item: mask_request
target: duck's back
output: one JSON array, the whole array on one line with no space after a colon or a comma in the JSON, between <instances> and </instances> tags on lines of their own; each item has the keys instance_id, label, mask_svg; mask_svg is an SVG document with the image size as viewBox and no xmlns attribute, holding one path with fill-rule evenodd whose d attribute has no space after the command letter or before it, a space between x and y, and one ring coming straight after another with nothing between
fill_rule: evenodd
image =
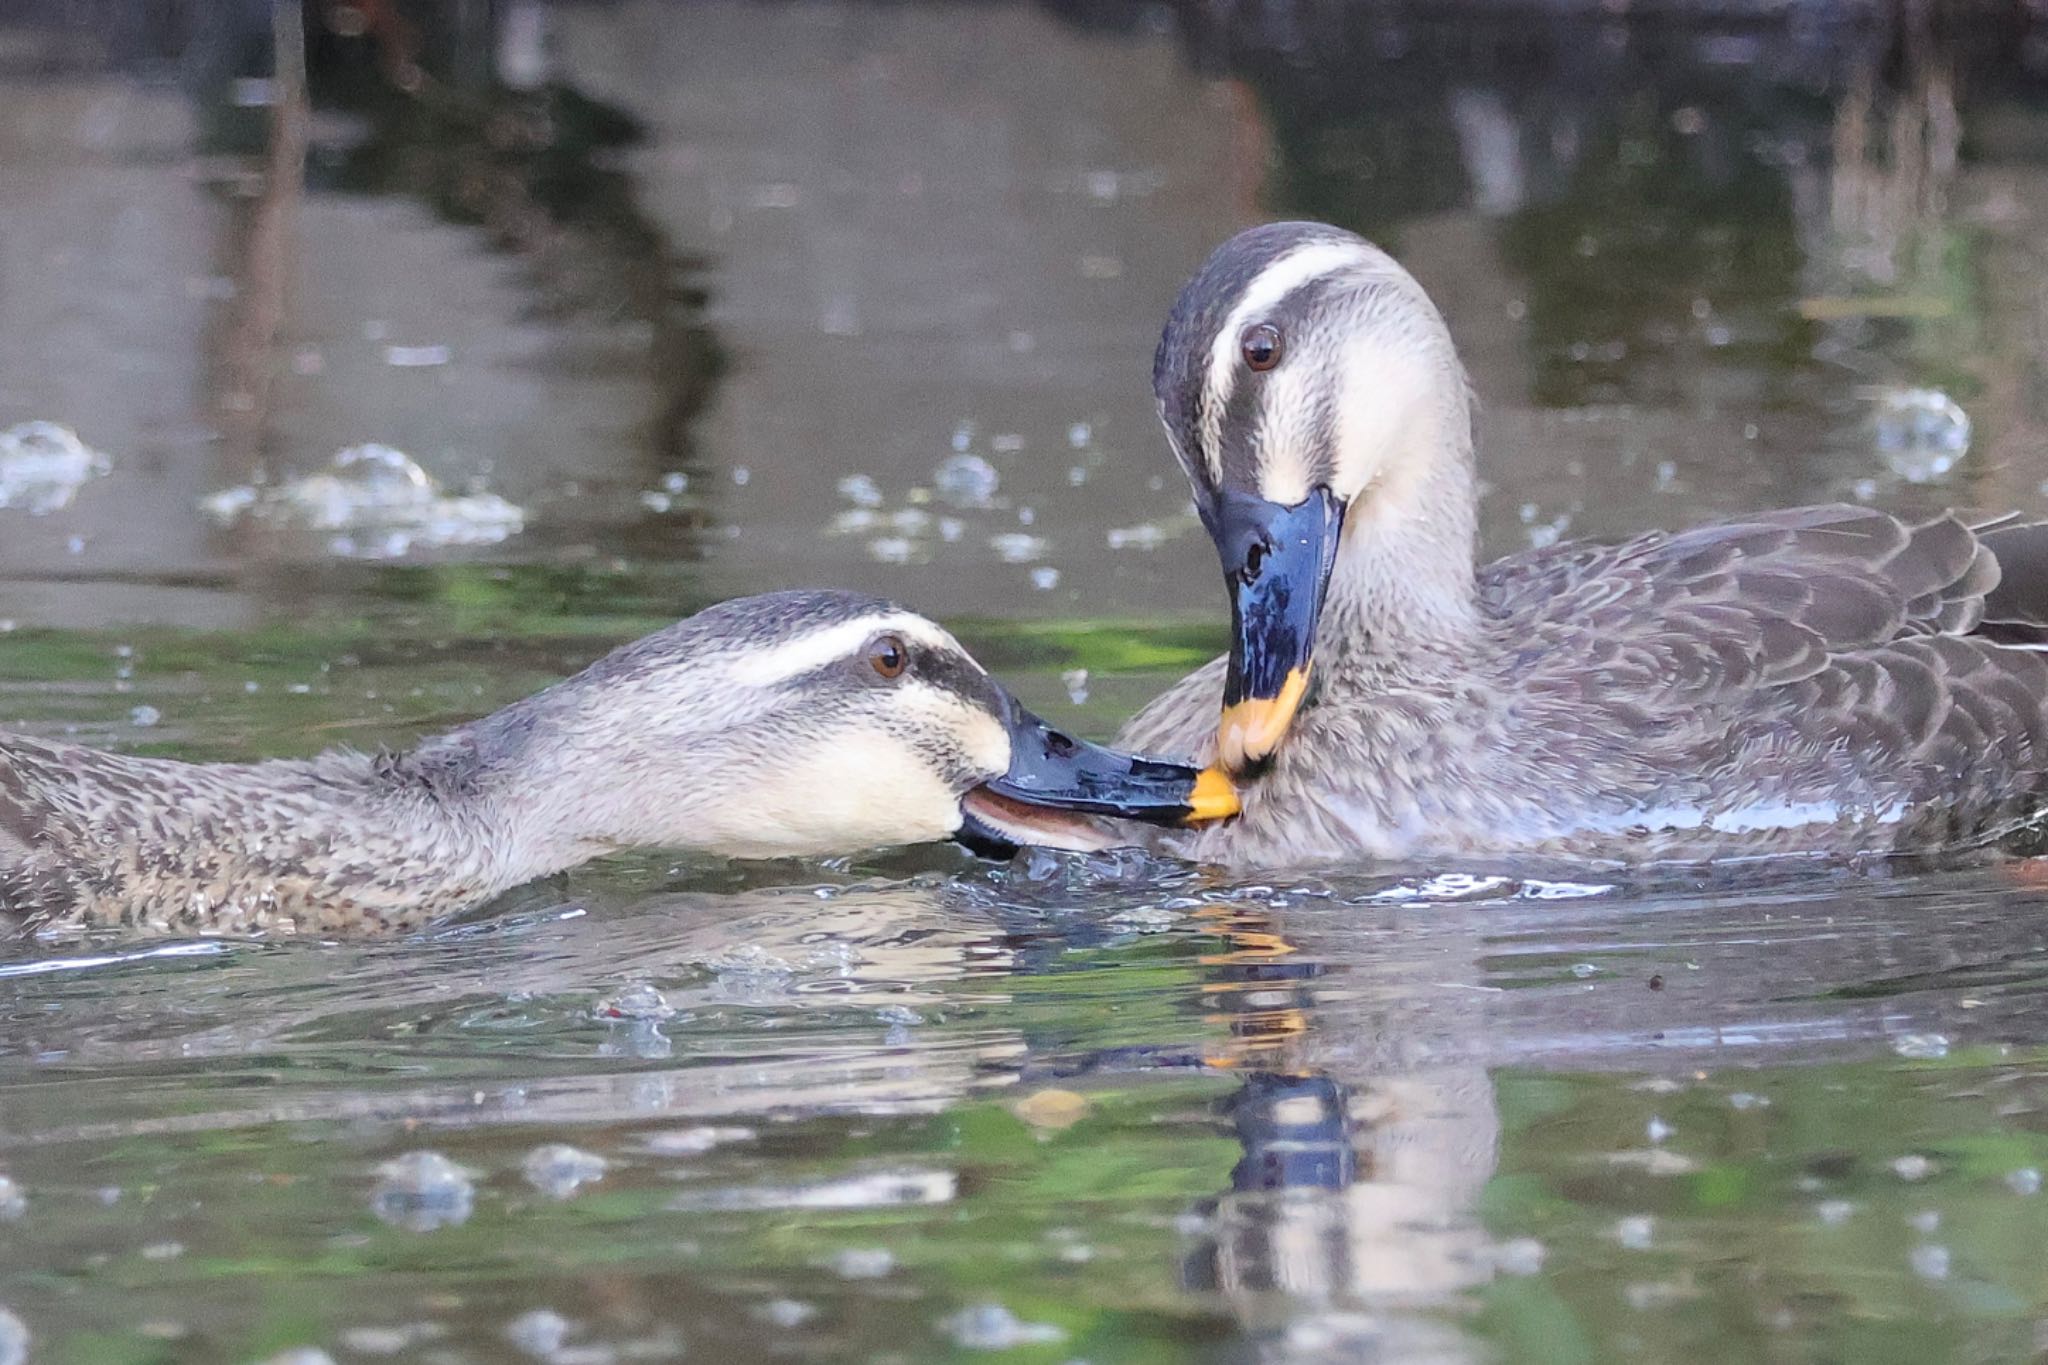
<instances>
[{"instance_id":1,"label":"duck's back","mask_svg":"<svg viewBox=\"0 0 2048 1365\"><path fill-rule=\"evenodd\" d=\"M1542 852L1621 860L1930 848L1996 838L2031 819L2048 783L2048 528L2008 523L1975 526L1952 515L1913 526L1865 507L1802 508L1606 546L1567 545L1507 557L1480 572L1481 638L1435 659L1353 657L1319 662L1318 691L1266 777L1247 792L1245 819L1193 841L1198 854L1264 861L1398 854ZM1170 711L1191 716L1193 688Z\"/></svg>"},{"instance_id":2,"label":"duck's back","mask_svg":"<svg viewBox=\"0 0 2048 1365\"><path fill-rule=\"evenodd\" d=\"M273 926L285 922L334 928L371 923L400 924L440 911L444 897L421 895L420 882L460 889L468 851L428 838L427 797L409 791L409 773L394 778L390 763L348 753L247 764L196 764L107 753L85 747L0 732L0 913L46 921L220 930Z\"/></svg>"}]
</instances>

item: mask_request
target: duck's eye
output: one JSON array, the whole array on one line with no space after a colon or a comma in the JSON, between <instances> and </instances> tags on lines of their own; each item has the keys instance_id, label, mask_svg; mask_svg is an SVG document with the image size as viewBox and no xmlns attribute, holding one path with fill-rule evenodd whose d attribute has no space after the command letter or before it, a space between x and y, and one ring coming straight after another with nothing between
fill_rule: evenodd
<instances>
[{"instance_id":1,"label":"duck's eye","mask_svg":"<svg viewBox=\"0 0 2048 1365\"><path fill-rule=\"evenodd\" d=\"M1260 323L1247 328L1241 338L1241 352L1248 367L1255 372L1269 371L1279 363L1283 353L1282 338L1278 328L1269 323Z\"/></svg>"},{"instance_id":2,"label":"duck's eye","mask_svg":"<svg viewBox=\"0 0 2048 1365\"><path fill-rule=\"evenodd\" d=\"M908 647L900 637L895 635L882 635L870 644L868 652L868 662L875 672L885 679L895 679L903 674L909 663Z\"/></svg>"}]
</instances>

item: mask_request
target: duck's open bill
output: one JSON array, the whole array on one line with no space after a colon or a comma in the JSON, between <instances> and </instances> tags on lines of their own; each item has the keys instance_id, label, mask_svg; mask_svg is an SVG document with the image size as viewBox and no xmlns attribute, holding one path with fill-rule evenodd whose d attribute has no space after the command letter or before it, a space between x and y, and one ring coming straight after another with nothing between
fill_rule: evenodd
<instances>
[{"instance_id":1,"label":"duck's open bill","mask_svg":"<svg viewBox=\"0 0 2048 1365\"><path fill-rule=\"evenodd\" d=\"M1220 771L1127 754L1066 735L1009 699L1010 765L1006 773L970 791L963 800L962 841L982 851L1001 852L1021 842L1085 848L1106 846L1114 840L1078 816L1112 816L1166 826L1221 819L1238 813L1236 790Z\"/></svg>"},{"instance_id":2,"label":"duck's open bill","mask_svg":"<svg viewBox=\"0 0 2048 1365\"><path fill-rule=\"evenodd\" d=\"M1233 627L1230 660L1218 733L1218 760L1225 772L1240 773L1269 756L1283 739L1307 691L1315 635L1342 527L1344 506L1324 488L1316 488L1302 502L1289 506L1228 489L1216 495L1202 511L1219 551L1232 604Z\"/></svg>"}]
</instances>

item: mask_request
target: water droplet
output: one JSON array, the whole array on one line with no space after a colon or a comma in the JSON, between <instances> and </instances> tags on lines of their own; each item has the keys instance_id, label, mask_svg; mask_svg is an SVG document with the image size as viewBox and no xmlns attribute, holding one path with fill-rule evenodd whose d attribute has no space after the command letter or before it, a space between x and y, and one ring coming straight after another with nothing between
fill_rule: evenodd
<instances>
[{"instance_id":1,"label":"water droplet","mask_svg":"<svg viewBox=\"0 0 2048 1365\"><path fill-rule=\"evenodd\" d=\"M936 467L933 477L934 490L941 499L956 507L986 507L1000 487L1000 476L992 464L978 455L961 452L948 457Z\"/></svg>"},{"instance_id":2,"label":"water droplet","mask_svg":"<svg viewBox=\"0 0 2048 1365\"><path fill-rule=\"evenodd\" d=\"M1652 1116L1647 1125L1647 1132L1648 1140L1653 1143L1662 1143L1670 1137L1675 1130L1659 1117Z\"/></svg>"},{"instance_id":3,"label":"water droplet","mask_svg":"<svg viewBox=\"0 0 2048 1365\"><path fill-rule=\"evenodd\" d=\"M1848 1220L1855 1213L1855 1204L1844 1200L1828 1200L1816 1205L1815 1214L1823 1224L1830 1226L1838 1226Z\"/></svg>"},{"instance_id":4,"label":"water droplet","mask_svg":"<svg viewBox=\"0 0 2048 1365\"><path fill-rule=\"evenodd\" d=\"M2042 1187L2042 1174L2037 1168L2028 1167L2014 1170L2005 1177L2005 1183L2012 1192L2024 1196L2032 1196L2038 1194Z\"/></svg>"},{"instance_id":5,"label":"water droplet","mask_svg":"<svg viewBox=\"0 0 2048 1365\"><path fill-rule=\"evenodd\" d=\"M1894 1173L1901 1179L1912 1182L1923 1180L1936 1172L1935 1163L1926 1156L1918 1154L1909 1154L1898 1158L1891 1163Z\"/></svg>"},{"instance_id":6,"label":"water droplet","mask_svg":"<svg viewBox=\"0 0 2048 1365\"><path fill-rule=\"evenodd\" d=\"M139 705L131 709L129 718L132 725L138 728L151 728L161 721L161 713L157 708L146 705Z\"/></svg>"},{"instance_id":7,"label":"water droplet","mask_svg":"<svg viewBox=\"0 0 2048 1365\"><path fill-rule=\"evenodd\" d=\"M1644 1250L1652 1246L1654 1231L1654 1219L1648 1215L1632 1215L1619 1219L1614 1227L1614 1236L1622 1247L1632 1250Z\"/></svg>"},{"instance_id":8,"label":"water droplet","mask_svg":"<svg viewBox=\"0 0 2048 1365\"><path fill-rule=\"evenodd\" d=\"M1579 979L1588 979L1598 974L1599 968L1593 963L1580 962L1573 965L1570 969L1573 976Z\"/></svg>"},{"instance_id":9,"label":"water droplet","mask_svg":"<svg viewBox=\"0 0 2048 1365\"><path fill-rule=\"evenodd\" d=\"M1949 1275L1951 1258L1949 1250L1941 1245L1923 1245L1914 1248L1910 1255L1910 1263L1914 1273L1922 1278L1933 1280L1944 1279Z\"/></svg>"},{"instance_id":10,"label":"water droplet","mask_svg":"<svg viewBox=\"0 0 2048 1365\"><path fill-rule=\"evenodd\" d=\"M1061 672L1061 680L1071 702L1076 705L1086 704L1090 695L1088 669L1072 669Z\"/></svg>"}]
</instances>

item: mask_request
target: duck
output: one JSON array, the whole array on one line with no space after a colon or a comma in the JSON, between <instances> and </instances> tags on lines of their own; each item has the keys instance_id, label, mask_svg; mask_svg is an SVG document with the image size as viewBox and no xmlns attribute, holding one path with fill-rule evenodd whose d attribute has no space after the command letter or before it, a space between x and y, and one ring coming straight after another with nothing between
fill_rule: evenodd
<instances>
[{"instance_id":1,"label":"duck","mask_svg":"<svg viewBox=\"0 0 2048 1365\"><path fill-rule=\"evenodd\" d=\"M308 759L206 764L120 754L14 733L0 734L0 909L34 924L218 932L409 928L474 907L510 889L621 849L657 847L748 859L844 854L878 846L953 839L995 857L1027 844L1089 851L1114 840L1095 817L1161 822L1226 816L1236 808L1228 784L1179 764L1130 756L1067 735L1024 708L938 624L885 600L841 591L786 591L725 602L621 648L540 693L395 754L330 751Z\"/></svg>"},{"instance_id":2,"label":"duck","mask_svg":"<svg viewBox=\"0 0 2048 1365\"><path fill-rule=\"evenodd\" d=\"M1478 564L1474 401L1449 328L1425 291L1390 255L1355 234L1323 223L1281 222L1250 228L1218 247L1178 295L1156 350L1153 386L1165 432L1220 561L1231 612L1229 651L1170 688L1126 723L1117 744L1215 767L1240 785L1237 820L1150 835L1170 852L1231 865L1551 857L1618 867L2027 849L2048 793L2048 527L2015 516L1902 518L1866 505L1808 505L1601 543L1565 541Z\"/></svg>"}]
</instances>

